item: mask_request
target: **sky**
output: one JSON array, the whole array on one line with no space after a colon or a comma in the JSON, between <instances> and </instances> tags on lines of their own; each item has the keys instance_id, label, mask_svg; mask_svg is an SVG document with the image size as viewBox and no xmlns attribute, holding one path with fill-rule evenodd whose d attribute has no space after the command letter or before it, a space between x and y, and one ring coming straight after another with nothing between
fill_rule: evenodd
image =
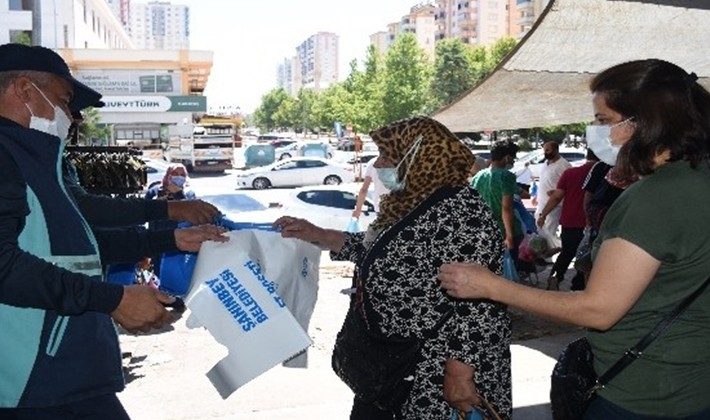
<instances>
[{"instance_id":1,"label":"sky","mask_svg":"<svg viewBox=\"0 0 710 420\"><path fill-rule=\"evenodd\" d=\"M336 33L339 37L339 75L341 80L347 76L350 62L356 58L360 64L364 59L369 42L369 36L375 32L387 30L387 24L398 21L409 12L411 7L421 2L416 0L362 0L354 1L332 0L172 0L172 4L182 4L190 7L190 49L214 51L213 64L205 92L208 108L222 106L240 107L242 112L249 113L259 106L262 96L276 87L276 73L278 65L285 59L295 56L295 48L312 35L322 31Z\"/></svg>"}]
</instances>

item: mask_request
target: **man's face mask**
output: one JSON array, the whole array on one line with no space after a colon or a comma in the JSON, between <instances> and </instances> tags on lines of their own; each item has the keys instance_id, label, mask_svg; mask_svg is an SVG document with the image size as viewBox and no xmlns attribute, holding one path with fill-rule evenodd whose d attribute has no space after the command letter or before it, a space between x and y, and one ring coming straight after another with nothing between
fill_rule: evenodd
<instances>
[{"instance_id":1,"label":"man's face mask","mask_svg":"<svg viewBox=\"0 0 710 420\"><path fill-rule=\"evenodd\" d=\"M47 102L53 107L54 113L54 119L50 120L42 117L35 116L28 104L25 104L31 115L29 128L54 136L58 137L62 140L67 138L71 124L71 120L58 105L54 105L47 97L42 90L33 83L32 84Z\"/></svg>"},{"instance_id":2,"label":"man's face mask","mask_svg":"<svg viewBox=\"0 0 710 420\"><path fill-rule=\"evenodd\" d=\"M405 175L401 182L398 178L398 172L401 165L407 158L411 154L408 164L408 168L410 167L415 158L422 141L423 137L420 136L410 148L402 159L397 165L396 167L380 168L376 168L377 176L384 187L391 191L399 191L404 189L408 172Z\"/></svg>"}]
</instances>

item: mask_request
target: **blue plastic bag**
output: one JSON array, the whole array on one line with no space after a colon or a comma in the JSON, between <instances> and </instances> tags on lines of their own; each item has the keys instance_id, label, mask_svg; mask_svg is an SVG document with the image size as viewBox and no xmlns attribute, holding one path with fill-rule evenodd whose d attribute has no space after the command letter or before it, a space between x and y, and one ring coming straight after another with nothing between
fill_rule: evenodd
<instances>
[{"instance_id":1,"label":"blue plastic bag","mask_svg":"<svg viewBox=\"0 0 710 420\"><path fill-rule=\"evenodd\" d=\"M192 276L195 266L197 257L197 253L177 252L163 254L161 258L160 269L160 289L174 296L184 297L189 292ZM278 231L269 223L234 222L222 215L218 215L213 222L215 224L229 230L255 230ZM190 227L190 223L182 222L178 224L178 228Z\"/></svg>"},{"instance_id":2,"label":"blue plastic bag","mask_svg":"<svg viewBox=\"0 0 710 420\"><path fill-rule=\"evenodd\" d=\"M460 416L458 410L454 408L451 414L450 420L484 420L484 418L479 410L475 409L468 413Z\"/></svg>"},{"instance_id":3,"label":"blue plastic bag","mask_svg":"<svg viewBox=\"0 0 710 420\"><path fill-rule=\"evenodd\" d=\"M122 263L120 264L110 264L107 269L106 275L108 284L109 283L124 285L131 285L135 283L136 275L136 263Z\"/></svg>"},{"instance_id":4,"label":"blue plastic bag","mask_svg":"<svg viewBox=\"0 0 710 420\"><path fill-rule=\"evenodd\" d=\"M349 233L357 233L361 231L362 230L359 223L358 218L352 217L347 225L345 231Z\"/></svg>"},{"instance_id":5,"label":"blue plastic bag","mask_svg":"<svg viewBox=\"0 0 710 420\"><path fill-rule=\"evenodd\" d=\"M172 295L182 297L188 293L197 257L196 253L188 253L176 252L174 253L166 253L162 255L160 265L160 289Z\"/></svg>"},{"instance_id":6,"label":"blue plastic bag","mask_svg":"<svg viewBox=\"0 0 710 420\"><path fill-rule=\"evenodd\" d=\"M509 250L506 249L504 253L503 264L503 276L507 279L515 282L519 281L519 277L512 257L510 254Z\"/></svg>"}]
</instances>

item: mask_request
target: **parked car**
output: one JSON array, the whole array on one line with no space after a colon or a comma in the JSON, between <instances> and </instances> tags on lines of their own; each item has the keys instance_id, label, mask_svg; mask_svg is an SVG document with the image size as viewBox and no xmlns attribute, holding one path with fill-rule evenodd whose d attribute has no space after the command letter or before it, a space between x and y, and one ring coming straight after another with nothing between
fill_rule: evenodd
<instances>
[{"instance_id":1,"label":"parked car","mask_svg":"<svg viewBox=\"0 0 710 420\"><path fill-rule=\"evenodd\" d=\"M200 199L210 203L217 207L224 216L231 221L239 223L273 223L277 218L283 214L282 210L279 205L272 207L267 207L259 201L248 195L243 193L234 192L223 194L201 196Z\"/></svg>"},{"instance_id":2,"label":"parked car","mask_svg":"<svg viewBox=\"0 0 710 420\"><path fill-rule=\"evenodd\" d=\"M541 172L544 165L544 151L541 149L537 149L526 154L516 159L515 163L511 171L518 176L525 169L527 163L533 178L539 178ZM574 165L575 163L583 163L586 158L586 149L583 149L560 147L559 151L561 156Z\"/></svg>"},{"instance_id":3,"label":"parked car","mask_svg":"<svg viewBox=\"0 0 710 420\"><path fill-rule=\"evenodd\" d=\"M293 157L304 156L310 156L321 157L329 159L333 157L334 150L330 144L326 142L299 141L276 148L275 155L277 160L281 160Z\"/></svg>"},{"instance_id":4,"label":"parked car","mask_svg":"<svg viewBox=\"0 0 710 420\"><path fill-rule=\"evenodd\" d=\"M360 184L344 184L340 185L333 185L295 188L286 201L282 203L281 211L287 215L306 219L318 226L330 229L345 230L352 217L352 212L356 205ZM376 217L372 198L366 198L361 215L359 219L360 228L365 231L369 225Z\"/></svg>"},{"instance_id":5,"label":"parked car","mask_svg":"<svg viewBox=\"0 0 710 420\"><path fill-rule=\"evenodd\" d=\"M321 158L311 157L296 157L276 162L272 164L236 173L237 188L248 188L263 189L271 187L288 187L312 185L327 184L331 185L354 181L353 168Z\"/></svg>"},{"instance_id":6,"label":"parked car","mask_svg":"<svg viewBox=\"0 0 710 420\"><path fill-rule=\"evenodd\" d=\"M231 206L227 205L221 206L220 202L236 200L229 196L242 194L226 194L222 196L217 196L214 200L208 196L205 200L214 204L232 221L240 223L272 223L282 214L305 219L320 227L339 230L345 230L352 217L352 212L356 203L360 185L352 183L351 184L316 186L301 187L293 190L279 208L274 208L243 212L238 208L234 211L230 211ZM372 199L367 197L359 221L360 229L365 230L376 216Z\"/></svg>"},{"instance_id":7,"label":"parked car","mask_svg":"<svg viewBox=\"0 0 710 420\"><path fill-rule=\"evenodd\" d=\"M280 139L278 140L273 140L269 142L273 147L277 149L291 145L297 143L297 141L293 139Z\"/></svg>"}]
</instances>

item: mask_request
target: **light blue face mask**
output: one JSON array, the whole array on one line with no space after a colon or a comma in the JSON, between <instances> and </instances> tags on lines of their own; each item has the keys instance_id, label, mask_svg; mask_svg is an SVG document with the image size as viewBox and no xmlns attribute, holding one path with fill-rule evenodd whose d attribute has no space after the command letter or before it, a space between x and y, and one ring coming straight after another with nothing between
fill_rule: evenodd
<instances>
[{"instance_id":1,"label":"light blue face mask","mask_svg":"<svg viewBox=\"0 0 710 420\"><path fill-rule=\"evenodd\" d=\"M420 136L415 142L396 167L376 168L377 176L384 187L391 191L400 191L404 189L408 172L407 172L402 180L398 180L398 172L400 167L410 154L411 152L411 157L408 163L408 169L414 160L423 139L424 138Z\"/></svg>"},{"instance_id":2,"label":"light blue face mask","mask_svg":"<svg viewBox=\"0 0 710 420\"><path fill-rule=\"evenodd\" d=\"M174 176L172 177L171 178L171 183L179 187L183 187L185 185L186 181L186 177L180 176Z\"/></svg>"}]
</instances>

